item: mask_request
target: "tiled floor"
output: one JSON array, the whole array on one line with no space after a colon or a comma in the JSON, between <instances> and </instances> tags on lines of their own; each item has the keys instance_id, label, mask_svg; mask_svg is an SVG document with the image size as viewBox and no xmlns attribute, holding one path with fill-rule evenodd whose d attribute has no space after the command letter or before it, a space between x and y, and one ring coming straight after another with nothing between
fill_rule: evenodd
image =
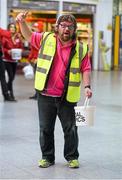
<instances>
[{"instance_id":1,"label":"tiled floor","mask_svg":"<svg viewBox=\"0 0 122 180\"><path fill-rule=\"evenodd\" d=\"M39 169L37 163L41 156L38 139L39 133L38 125L37 102L34 100L30 100L29 97L34 93L33 86L33 80L28 81L24 79L23 75L17 75L14 85L15 87L15 94L18 101L17 103L7 103L2 101L2 95L0 95L0 179L51 179L64 179L98 179L122 179L122 71L101 72L92 72L92 82L93 96L90 103L96 106L96 114L95 123L93 127L79 127L79 148L80 156L79 160L81 165L79 169L69 169L63 156L63 135L60 123L58 119L57 119L55 131L56 157L56 164L53 166L46 169ZM82 101L78 104L83 104L84 98L82 92Z\"/></svg>"}]
</instances>

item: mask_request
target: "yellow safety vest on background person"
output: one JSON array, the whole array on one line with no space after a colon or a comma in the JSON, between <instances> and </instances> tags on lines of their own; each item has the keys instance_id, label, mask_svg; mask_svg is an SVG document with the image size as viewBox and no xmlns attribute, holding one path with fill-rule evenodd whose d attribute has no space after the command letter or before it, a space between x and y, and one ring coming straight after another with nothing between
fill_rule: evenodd
<instances>
[{"instance_id":1,"label":"yellow safety vest on background person","mask_svg":"<svg viewBox=\"0 0 122 180\"><path fill-rule=\"evenodd\" d=\"M56 49L56 39L53 33L45 32L47 33L44 33L43 39L41 42L41 47L39 55L37 62L37 67L35 77L35 89L39 91L41 91L44 89L46 82L50 69L52 62L53 61ZM80 71L81 61L85 56L87 52L87 44L81 44L78 40L75 48L76 52L71 60L71 62L69 72L69 79L67 91L66 96L66 100L73 103L78 102L80 99L80 95L81 87L80 89L81 79L81 73Z\"/></svg>"}]
</instances>

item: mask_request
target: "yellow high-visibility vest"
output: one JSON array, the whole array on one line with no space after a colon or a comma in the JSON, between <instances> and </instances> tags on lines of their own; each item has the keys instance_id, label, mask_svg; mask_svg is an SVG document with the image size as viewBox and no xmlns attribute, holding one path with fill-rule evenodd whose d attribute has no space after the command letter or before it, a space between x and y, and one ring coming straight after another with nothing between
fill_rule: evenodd
<instances>
[{"instance_id":1,"label":"yellow high-visibility vest","mask_svg":"<svg viewBox=\"0 0 122 180\"><path fill-rule=\"evenodd\" d=\"M37 67L35 77L35 89L39 90L37 91L42 91L45 87L46 82L51 66L53 60L55 55L56 47L56 38L53 33L45 32L47 33L44 33L43 39L41 42L41 48L37 62ZM87 44L82 44L78 41L77 41L75 49L76 52L71 60L71 62L69 70L69 75L68 86L66 96L66 100L73 103L78 102L80 99L80 95L81 87L80 89L81 79L81 75L80 68L82 59L84 58L87 52Z\"/></svg>"}]
</instances>

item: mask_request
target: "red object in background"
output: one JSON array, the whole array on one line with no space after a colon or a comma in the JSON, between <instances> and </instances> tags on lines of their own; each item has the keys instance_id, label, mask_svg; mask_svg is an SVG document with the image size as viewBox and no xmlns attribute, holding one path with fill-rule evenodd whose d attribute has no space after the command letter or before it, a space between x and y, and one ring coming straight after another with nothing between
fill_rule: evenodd
<instances>
[{"instance_id":1,"label":"red object in background","mask_svg":"<svg viewBox=\"0 0 122 180\"><path fill-rule=\"evenodd\" d=\"M35 63L38 57L38 54L39 50L32 46L30 46L31 49L28 57L28 61L34 63Z\"/></svg>"},{"instance_id":2,"label":"red object in background","mask_svg":"<svg viewBox=\"0 0 122 180\"><path fill-rule=\"evenodd\" d=\"M9 38L10 38L11 34L10 31L0 28L0 40L4 35L4 37Z\"/></svg>"},{"instance_id":3,"label":"red object in background","mask_svg":"<svg viewBox=\"0 0 122 180\"><path fill-rule=\"evenodd\" d=\"M36 28L35 31L42 32L43 30L43 22L39 21L37 22L35 22L32 26L32 28Z\"/></svg>"},{"instance_id":4,"label":"red object in background","mask_svg":"<svg viewBox=\"0 0 122 180\"><path fill-rule=\"evenodd\" d=\"M35 63L37 61L38 55L39 50L34 47L30 45L30 52L28 58L29 62ZM43 22L41 21L37 21L39 22L35 22L32 26L33 31L41 33L43 30Z\"/></svg>"},{"instance_id":5,"label":"red object in background","mask_svg":"<svg viewBox=\"0 0 122 180\"><path fill-rule=\"evenodd\" d=\"M4 57L5 61L9 62L13 62L14 60L12 58L11 53L10 55L9 50L16 48L24 49L23 48L23 42L22 42L20 37L18 33L17 32L14 38L14 42L11 36L8 37L7 35L9 33L6 31L7 34L3 34L5 35L2 37L2 48L4 56L3 59Z\"/></svg>"}]
</instances>

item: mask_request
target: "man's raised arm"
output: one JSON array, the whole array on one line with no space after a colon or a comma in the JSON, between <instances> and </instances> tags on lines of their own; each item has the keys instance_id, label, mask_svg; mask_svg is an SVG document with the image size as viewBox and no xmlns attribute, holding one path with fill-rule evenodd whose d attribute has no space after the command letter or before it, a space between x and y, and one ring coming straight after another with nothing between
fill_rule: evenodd
<instances>
[{"instance_id":1,"label":"man's raised arm","mask_svg":"<svg viewBox=\"0 0 122 180\"><path fill-rule=\"evenodd\" d=\"M30 42L31 38L32 32L28 25L27 26L26 20L25 20L28 13L27 10L26 12L22 12L17 15L16 20L19 24L21 32L25 39L29 42Z\"/></svg>"}]
</instances>

